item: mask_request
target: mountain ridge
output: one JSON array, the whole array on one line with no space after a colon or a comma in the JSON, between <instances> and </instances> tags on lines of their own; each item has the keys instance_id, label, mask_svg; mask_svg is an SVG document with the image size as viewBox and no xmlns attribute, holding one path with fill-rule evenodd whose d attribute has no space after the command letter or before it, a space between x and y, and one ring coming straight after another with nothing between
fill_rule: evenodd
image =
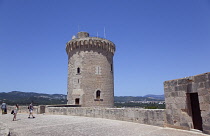
<instances>
[{"instance_id":1,"label":"mountain ridge","mask_svg":"<svg viewBox=\"0 0 210 136\"><path fill-rule=\"evenodd\" d=\"M13 91L9 92L0 92L0 104L3 100L4 101L9 104L13 105L17 103L21 105L26 105L32 102L36 105L45 105L62 104L66 104L67 102L67 95L63 94L50 94L42 93L28 92L16 91ZM148 94L150 95L140 96L114 96L115 102L122 102L141 101L164 101L164 95L158 95ZM145 97L146 96L148 97Z\"/></svg>"}]
</instances>

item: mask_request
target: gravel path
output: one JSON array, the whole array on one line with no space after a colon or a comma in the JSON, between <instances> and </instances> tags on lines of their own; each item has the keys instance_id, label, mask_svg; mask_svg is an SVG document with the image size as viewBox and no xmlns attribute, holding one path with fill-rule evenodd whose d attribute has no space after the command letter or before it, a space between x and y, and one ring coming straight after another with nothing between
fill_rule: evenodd
<instances>
[{"instance_id":1,"label":"gravel path","mask_svg":"<svg viewBox=\"0 0 210 136\"><path fill-rule=\"evenodd\" d=\"M8 114L6 115L0 115L0 122L3 122L9 128L11 136L98 136L96 135L103 136L210 136L201 133L189 131L180 130L153 126L141 124L129 122L113 120L97 118L83 117L76 116L56 115L47 115L37 114L35 119L28 119L28 114L17 114L17 121L12 121L13 115Z\"/></svg>"}]
</instances>

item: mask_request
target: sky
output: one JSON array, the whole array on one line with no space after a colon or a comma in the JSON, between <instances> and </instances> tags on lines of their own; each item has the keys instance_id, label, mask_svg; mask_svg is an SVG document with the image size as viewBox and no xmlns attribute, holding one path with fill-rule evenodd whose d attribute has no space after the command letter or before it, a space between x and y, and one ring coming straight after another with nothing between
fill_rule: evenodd
<instances>
[{"instance_id":1,"label":"sky","mask_svg":"<svg viewBox=\"0 0 210 136\"><path fill-rule=\"evenodd\" d=\"M21 91L54 94L67 94L67 78L68 58L65 50L66 44L70 39L80 31L88 32L92 36L97 36L104 37L104 27L106 38L116 44L116 51L114 57L114 78L115 96L143 96L149 94L154 94L159 95L164 94L164 89L163 82L166 81L195 75L210 72L210 0L73 0L0 0L0 92Z\"/></svg>"}]
</instances>

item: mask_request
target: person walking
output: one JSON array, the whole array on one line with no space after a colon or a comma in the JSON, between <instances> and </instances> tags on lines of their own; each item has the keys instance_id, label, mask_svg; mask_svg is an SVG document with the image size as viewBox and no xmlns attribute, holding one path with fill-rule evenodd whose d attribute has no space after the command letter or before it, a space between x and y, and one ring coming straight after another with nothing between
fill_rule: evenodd
<instances>
[{"instance_id":1,"label":"person walking","mask_svg":"<svg viewBox=\"0 0 210 136\"><path fill-rule=\"evenodd\" d=\"M33 115L33 104L32 103L28 106L29 112L29 117L28 117L29 119L31 115L34 119L35 117Z\"/></svg>"},{"instance_id":2,"label":"person walking","mask_svg":"<svg viewBox=\"0 0 210 136\"><path fill-rule=\"evenodd\" d=\"M2 105L1 106L2 111L2 115L5 114L7 114L7 106L5 102L3 101Z\"/></svg>"},{"instance_id":3,"label":"person walking","mask_svg":"<svg viewBox=\"0 0 210 136\"><path fill-rule=\"evenodd\" d=\"M15 107L13 115L14 115L13 120L14 122L16 119L16 118L19 108L18 104L16 104Z\"/></svg>"}]
</instances>

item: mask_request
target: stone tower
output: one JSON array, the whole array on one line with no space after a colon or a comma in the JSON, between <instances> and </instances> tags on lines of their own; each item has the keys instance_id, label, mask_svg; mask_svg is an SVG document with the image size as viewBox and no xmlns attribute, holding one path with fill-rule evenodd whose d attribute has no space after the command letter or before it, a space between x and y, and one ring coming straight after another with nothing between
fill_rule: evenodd
<instances>
[{"instance_id":1,"label":"stone tower","mask_svg":"<svg viewBox=\"0 0 210 136\"><path fill-rule=\"evenodd\" d=\"M114 103L114 83L113 58L115 50L115 44L112 42L106 39L95 37L89 37L89 33L85 32L78 32L77 36L73 36L71 40L66 44L66 51L68 55L68 89L67 100L68 100L67 104L71 104L80 105L83 107L113 107Z\"/></svg>"}]
</instances>

